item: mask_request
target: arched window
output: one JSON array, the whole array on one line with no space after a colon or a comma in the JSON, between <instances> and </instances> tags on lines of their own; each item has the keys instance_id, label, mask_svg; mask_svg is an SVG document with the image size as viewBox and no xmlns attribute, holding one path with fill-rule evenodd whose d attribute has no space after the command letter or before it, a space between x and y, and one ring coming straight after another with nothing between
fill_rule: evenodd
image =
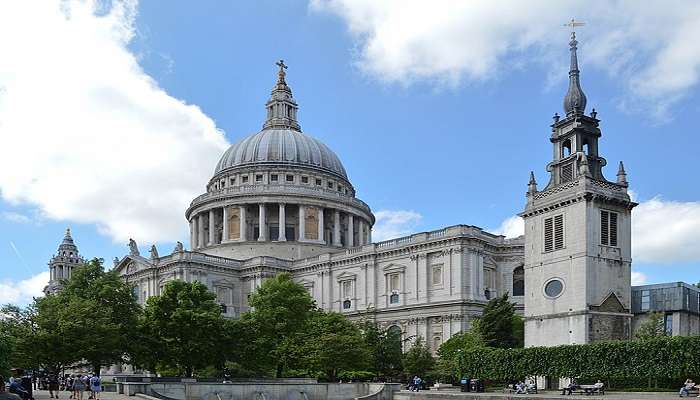
<instances>
[{"instance_id":1,"label":"arched window","mask_svg":"<svg viewBox=\"0 0 700 400\"><path fill-rule=\"evenodd\" d=\"M519 266L513 270L513 281L512 296L524 296L524 270L523 266Z\"/></svg>"},{"instance_id":2,"label":"arched window","mask_svg":"<svg viewBox=\"0 0 700 400\"><path fill-rule=\"evenodd\" d=\"M399 302L399 294L397 293L392 293L390 296L390 304L398 304Z\"/></svg>"},{"instance_id":3,"label":"arched window","mask_svg":"<svg viewBox=\"0 0 700 400\"><path fill-rule=\"evenodd\" d=\"M571 141L569 138L562 143L562 158L568 157L571 153L572 145L571 146Z\"/></svg>"},{"instance_id":4,"label":"arched window","mask_svg":"<svg viewBox=\"0 0 700 400\"><path fill-rule=\"evenodd\" d=\"M343 309L346 310L350 309L351 307L351 300L346 300L344 301L343 302Z\"/></svg>"},{"instance_id":5,"label":"arched window","mask_svg":"<svg viewBox=\"0 0 700 400\"><path fill-rule=\"evenodd\" d=\"M586 139L583 143L582 150L584 154L589 155L590 155L590 151L591 147L588 141Z\"/></svg>"},{"instance_id":6,"label":"arched window","mask_svg":"<svg viewBox=\"0 0 700 400\"><path fill-rule=\"evenodd\" d=\"M402 331L401 327L396 325L392 325L387 329L386 334L388 341L396 346L403 351Z\"/></svg>"}]
</instances>

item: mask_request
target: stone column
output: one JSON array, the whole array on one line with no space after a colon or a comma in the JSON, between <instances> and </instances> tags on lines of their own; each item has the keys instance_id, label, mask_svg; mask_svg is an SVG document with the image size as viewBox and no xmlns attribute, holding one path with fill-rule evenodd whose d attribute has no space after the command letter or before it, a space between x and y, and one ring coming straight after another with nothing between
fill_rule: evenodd
<instances>
[{"instance_id":1,"label":"stone column","mask_svg":"<svg viewBox=\"0 0 700 400\"><path fill-rule=\"evenodd\" d=\"M279 225L278 234L278 241L286 241L286 208L285 203L279 203L279 210L278 227Z\"/></svg>"},{"instance_id":2,"label":"stone column","mask_svg":"<svg viewBox=\"0 0 700 400\"><path fill-rule=\"evenodd\" d=\"M318 209L318 239L323 243L325 243L325 239L324 235L325 231L324 226L324 208L320 207Z\"/></svg>"},{"instance_id":3,"label":"stone column","mask_svg":"<svg viewBox=\"0 0 700 400\"><path fill-rule=\"evenodd\" d=\"M364 220L360 219L359 218L358 225L358 245L361 246L365 244L364 229Z\"/></svg>"},{"instance_id":4,"label":"stone column","mask_svg":"<svg viewBox=\"0 0 700 400\"><path fill-rule=\"evenodd\" d=\"M50 268L50 281L54 281L55 279L55 268L56 267L52 266Z\"/></svg>"},{"instance_id":5,"label":"stone column","mask_svg":"<svg viewBox=\"0 0 700 400\"><path fill-rule=\"evenodd\" d=\"M190 234L191 232L190 241L190 249L195 249L196 247L196 221L194 217L190 220Z\"/></svg>"},{"instance_id":6,"label":"stone column","mask_svg":"<svg viewBox=\"0 0 700 400\"><path fill-rule=\"evenodd\" d=\"M369 224L368 226L367 239L367 243L370 244L372 243L372 228Z\"/></svg>"},{"instance_id":7,"label":"stone column","mask_svg":"<svg viewBox=\"0 0 700 400\"><path fill-rule=\"evenodd\" d=\"M333 245L336 246L341 246L340 223L340 213L338 209L334 210L334 224Z\"/></svg>"},{"instance_id":8,"label":"stone column","mask_svg":"<svg viewBox=\"0 0 700 400\"><path fill-rule=\"evenodd\" d=\"M266 219L266 207L265 203L260 203L259 206L259 235L257 240L260 241L265 241L269 238L267 238Z\"/></svg>"},{"instance_id":9,"label":"stone column","mask_svg":"<svg viewBox=\"0 0 700 400\"><path fill-rule=\"evenodd\" d=\"M354 247L354 217L352 214L348 214L348 221L346 239L346 246L349 248Z\"/></svg>"},{"instance_id":10,"label":"stone column","mask_svg":"<svg viewBox=\"0 0 700 400\"><path fill-rule=\"evenodd\" d=\"M204 215L199 213L198 218L198 248L204 247L204 246L206 242L204 235Z\"/></svg>"},{"instance_id":11,"label":"stone column","mask_svg":"<svg viewBox=\"0 0 700 400\"><path fill-rule=\"evenodd\" d=\"M305 241L305 208L304 206L300 204L299 207L299 241Z\"/></svg>"},{"instance_id":12,"label":"stone column","mask_svg":"<svg viewBox=\"0 0 700 400\"><path fill-rule=\"evenodd\" d=\"M215 212L212 208L209 212L209 226L208 243L210 246L215 244Z\"/></svg>"},{"instance_id":13,"label":"stone column","mask_svg":"<svg viewBox=\"0 0 700 400\"><path fill-rule=\"evenodd\" d=\"M239 232L240 237L239 240L242 241L246 241L247 239L247 227L246 206L242 204L239 208L240 225L239 227L240 234Z\"/></svg>"},{"instance_id":14,"label":"stone column","mask_svg":"<svg viewBox=\"0 0 700 400\"><path fill-rule=\"evenodd\" d=\"M222 243L223 243L229 240L229 225L228 221L229 217L228 212L229 210L227 206L222 207Z\"/></svg>"}]
</instances>

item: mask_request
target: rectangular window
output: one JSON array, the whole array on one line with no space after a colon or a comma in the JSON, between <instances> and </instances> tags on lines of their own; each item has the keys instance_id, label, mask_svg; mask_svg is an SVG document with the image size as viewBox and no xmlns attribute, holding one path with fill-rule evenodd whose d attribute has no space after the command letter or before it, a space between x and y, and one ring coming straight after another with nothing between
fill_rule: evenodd
<instances>
[{"instance_id":1,"label":"rectangular window","mask_svg":"<svg viewBox=\"0 0 700 400\"><path fill-rule=\"evenodd\" d=\"M259 174L255 177L256 182L262 182L263 178L263 175Z\"/></svg>"},{"instance_id":2,"label":"rectangular window","mask_svg":"<svg viewBox=\"0 0 700 400\"><path fill-rule=\"evenodd\" d=\"M247 183L249 179L249 177L247 176L242 176L242 183Z\"/></svg>"},{"instance_id":3,"label":"rectangular window","mask_svg":"<svg viewBox=\"0 0 700 400\"><path fill-rule=\"evenodd\" d=\"M330 180L327 184L328 188L331 189L332 189L334 185L332 181L331 183Z\"/></svg>"},{"instance_id":4,"label":"rectangular window","mask_svg":"<svg viewBox=\"0 0 700 400\"><path fill-rule=\"evenodd\" d=\"M641 295L641 311L648 311L650 308L650 291L648 290L642 290Z\"/></svg>"},{"instance_id":5,"label":"rectangular window","mask_svg":"<svg viewBox=\"0 0 700 400\"><path fill-rule=\"evenodd\" d=\"M432 268L432 283L434 286L438 286L442 285L442 266L441 264L439 265L434 265Z\"/></svg>"},{"instance_id":6,"label":"rectangular window","mask_svg":"<svg viewBox=\"0 0 700 400\"><path fill-rule=\"evenodd\" d=\"M316 179L315 182L317 186L321 186L322 184L322 180L320 179Z\"/></svg>"},{"instance_id":7,"label":"rectangular window","mask_svg":"<svg viewBox=\"0 0 700 400\"><path fill-rule=\"evenodd\" d=\"M617 237L618 225L618 213L602 210L601 211L601 244L603 245L616 247L618 243Z\"/></svg>"},{"instance_id":8,"label":"rectangular window","mask_svg":"<svg viewBox=\"0 0 700 400\"><path fill-rule=\"evenodd\" d=\"M301 177L301 182L306 184L306 183L310 182L309 181L308 177L304 176Z\"/></svg>"},{"instance_id":9,"label":"rectangular window","mask_svg":"<svg viewBox=\"0 0 700 400\"><path fill-rule=\"evenodd\" d=\"M557 216L546 218L544 221L544 252L563 249L565 244L564 237L564 215L557 215Z\"/></svg>"},{"instance_id":10,"label":"rectangular window","mask_svg":"<svg viewBox=\"0 0 700 400\"><path fill-rule=\"evenodd\" d=\"M235 177L231 177L233 178L230 178L230 185L234 185L236 180Z\"/></svg>"},{"instance_id":11,"label":"rectangular window","mask_svg":"<svg viewBox=\"0 0 700 400\"><path fill-rule=\"evenodd\" d=\"M673 335L673 314L671 313L666 313L664 319L664 323L665 333L668 337Z\"/></svg>"},{"instance_id":12,"label":"rectangular window","mask_svg":"<svg viewBox=\"0 0 700 400\"><path fill-rule=\"evenodd\" d=\"M287 175L286 176L286 181L289 182L293 182L294 180L294 175L289 174Z\"/></svg>"},{"instance_id":13,"label":"rectangular window","mask_svg":"<svg viewBox=\"0 0 700 400\"><path fill-rule=\"evenodd\" d=\"M270 176L270 180L273 182L277 182L278 180L278 176L277 174L273 174Z\"/></svg>"},{"instance_id":14,"label":"rectangular window","mask_svg":"<svg viewBox=\"0 0 700 400\"><path fill-rule=\"evenodd\" d=\"M352 281L347 280L349 281L343 281L341 285L342 285L342 295L344 299L348 299L352 297Z\"/></svg>"},{"instance_id":15,"label":"rectangular window","mask_svg":"<svg viewBox=\"0 0 700 400\"><path fill-rule=\"evenodd\" d=\"M397 291L399 291L399 273L389 274L389 288L390 292Z\"/></svg>"}]
</instances>

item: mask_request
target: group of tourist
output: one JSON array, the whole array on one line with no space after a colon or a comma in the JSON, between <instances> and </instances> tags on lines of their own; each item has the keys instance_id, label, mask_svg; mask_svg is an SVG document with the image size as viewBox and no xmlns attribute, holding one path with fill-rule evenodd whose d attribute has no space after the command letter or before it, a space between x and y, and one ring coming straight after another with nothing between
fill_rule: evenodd
<instances>
[{"instance_id":1,"label":"group of tourist","mask_svg":"<svg viewBox=\"0 0 700 400\"><path fill-rule=\"evenodd\" d=\"M60 391L68 391L71 393L68 398L78 400L84 400L85 391L90 392L86 400L99 400L102 389L102 383L99 376L91 374L82 374L78 373L60 377L56 374L50 374L46 376L39 377L33 376L30 381L28 376L24 383L22 378L10 378L9 385L9 392L18 396L23 400L33 400L32 390L43 389L48 390L50 399L59 399ZM1 385L3 390L5 387L4 380ZM0 400L3 400L1 396Z\"/></svg>"},{"instance_id":2,"label":"group of tourist","mask_svg":"<svg viewBox=\"0 0 700 400\"><path fill-rule=\"evenodd\" d=\"M593 394L600 393L604 392L604 384L601 380L597 380L596 384L590 385L579 385L576 380L572 378L569 383L569 384L559 390L562 390L562 395L572 395L574 391L578 391L587 394Z\"/></svg>"},{"instance_id":3,"label":"group of tourist","mask_svg":"<svg viewBox=\"0 0 700 400\"><path fill-rule=\"evenodd\" d=\"M536 385L533 380L529 379L525 379L525 381L519 381L513 384L513 389L515 390L515 394L523 394L536 393L537 391Z\"/></svg>"}]
</instances>

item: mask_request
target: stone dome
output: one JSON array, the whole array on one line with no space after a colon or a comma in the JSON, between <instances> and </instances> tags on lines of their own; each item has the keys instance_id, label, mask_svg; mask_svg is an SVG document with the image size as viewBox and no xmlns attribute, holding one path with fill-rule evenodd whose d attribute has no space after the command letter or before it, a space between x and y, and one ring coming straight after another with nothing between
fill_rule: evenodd
<instances>
[{"instance_id":1,"label":"stone dome","mask_svg":"<svg viewBox=\"0 0 700 400\"><path fill-rule=\"evenodd\" d=\"M222 156L215 169L215 175L232 168L259 165L287 165L307 167L318 169L337 175L347 180L346 170L337 155L327 146L320 141L301 132L293 129L272 129L268 128L248 137L231 146Z\"/></svg>"}]
</instances>

